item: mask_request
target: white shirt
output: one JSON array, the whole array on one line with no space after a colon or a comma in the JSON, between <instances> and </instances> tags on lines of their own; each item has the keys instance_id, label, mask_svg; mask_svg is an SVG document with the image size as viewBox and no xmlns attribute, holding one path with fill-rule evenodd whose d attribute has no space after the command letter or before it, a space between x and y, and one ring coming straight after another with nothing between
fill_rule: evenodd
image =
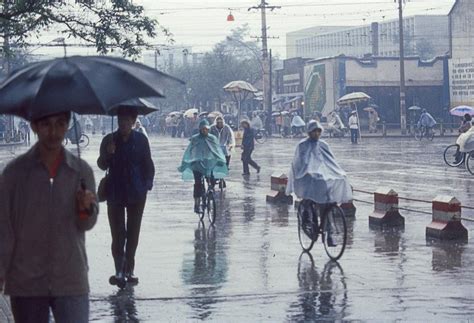
<instances>
[{"instance_id":1,"label":"white shirt","mask_svg":"<svg viewBox=\"0 0 474 323\"><path fill-rule=\"evenodd\" d=\"M349 125L350 129L357 129L359 128L358 124L358 120L356 115L354 113L349 119Z\"/></svg>"}]
</instances>

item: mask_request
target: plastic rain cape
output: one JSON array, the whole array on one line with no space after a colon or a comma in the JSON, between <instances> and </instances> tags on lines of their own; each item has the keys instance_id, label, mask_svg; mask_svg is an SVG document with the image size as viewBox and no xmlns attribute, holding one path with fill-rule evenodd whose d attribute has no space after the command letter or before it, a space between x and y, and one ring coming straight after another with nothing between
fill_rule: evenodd
<instances>
[{"instance_id":1,"label":"plastic rain cape","mask_svg":"<svg viewBox=\"0 0 474 323\"><path fill-rule=\"evenodd\" d=\"M204 136L200 134L196 134L190 138L190 142L184 154L181 165L178 169L182 174L182 180L194 180L193 171L197 171L208 177L212 175L217 179L222 178L228 175L228 170L226 164L226 160L217 138L213 135Z\"/></svg>"},{"instance_id":2,"label":"plastic rain cape","mask_svg":"<svg viewBox=\"0 0 474 323\"><path fill-rule=\"evenodd\" d=\"M467 132L460 134L456 142L456 144L458 144L460 148L459 147L460 152L467 152L474 151L474 126L472 126Z\"/></svg>"},{"instance_id":3,"label":"plastic rain cape","mask_svg":"<svg viewBox=\"0 0 474 323\"><path fill-rule=\"evenodd\" d=\"M313 140L306 138L298 144L289 174L288 183L286 191L288 195L294 192L298 198L311 200L317 203L342 203L352 200L352 190L345 172L336 161L326 142L319 140Z\"/></svg>"}]
</instances>

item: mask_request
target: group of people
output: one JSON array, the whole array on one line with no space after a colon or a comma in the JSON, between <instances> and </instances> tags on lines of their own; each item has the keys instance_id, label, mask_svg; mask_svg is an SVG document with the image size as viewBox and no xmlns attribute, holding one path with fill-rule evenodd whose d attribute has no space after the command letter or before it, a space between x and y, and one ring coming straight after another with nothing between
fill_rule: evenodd
<instances>
[{"instance_id":1,"label":"group of people","mask_svg":"<svg viewBox=\"0 0 474 323\"><path fill-rule=\"evenodd\" d=\"M0 286L5 285L5 293L10 295L12 311L17 322L48 322L50 308L57 322L87 322L89 310L88 264L85 245L85 232L92 229L96 223L99 209L93 172L89 165L63 147L62 143L67 131L71 116L70 111L39 117L31 122L31 127L38 138L37 143L26 153L10 162L0 175ZM148 139L137 122L137 113L131 108L118 108L118 129L103 138L97 163L100 169L108 171L106 177L102 181L101 195L107 201L107 212L112 241L111 246L115 272L110 279L111 283L122 280L135 284L139 281L135 274L135 255L138 244L141 224L148 193L153 187L155 168ZM350 199L351 191L345 172L340 168L327 144L321 140L322 126L316 121L310 121L307 126L308 137L298 144L290 171L289 193L294 192L299 198L310 199L317 203L343 202ZM194 180L194 198L198 199L203 193L203 177L208 177L213 181L228 176L231 150L235 149L235 138L232 130L221 116L211 126L207 120L199 122L199 132L191 137L179 168L183 178ZM248 177L250 165L259 173L261 168L252 158L256 133L249 120L245 119L240 122L243 129L242 148L243 175ZM199 203L195 202L195 211L199 213Z\"/></svg>"}]
</instances>

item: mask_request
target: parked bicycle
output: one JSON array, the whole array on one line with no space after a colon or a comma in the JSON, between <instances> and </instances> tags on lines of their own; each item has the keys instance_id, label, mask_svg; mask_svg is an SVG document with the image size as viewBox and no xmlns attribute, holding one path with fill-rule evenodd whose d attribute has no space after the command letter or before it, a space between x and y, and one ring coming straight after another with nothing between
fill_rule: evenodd
<instances>
[{"instance_id":1,"label":"parked bicycle","mask_svg":"<svg viewBox=\"0 0 474 323\"><path fill-rule=\"evenodd\" d=\"M268 139L269 135L265 129L257 129L255 135L255 139L257 143L262 144Z\"/></svg>"},{"instance_id":2,"label":"parked bicycle","mask_svg":"<svg viewBox=\"0 0 474 323\"><path fill-rule=\"evenodd\" d=\"M343 255L347 240L347 230L345 218L343 210L336 203L318 204L310 200L302 200L299 205L297 214L298 220L298 234L300 243L304 251L309 252L320 235L322 236L322 242L326 252L330 259L337 260Z\"/></svg>"},{"instance_id":3,"label":"parked bicycle","mask_svg":"<svg viewBox=\"0 0 474 323\"><path fill-rule=\"evenodd\" d=\"M86 148L89 144L89 138L86 134L82 133L81 134L78 143L80 148ZM70 141L72 144L76 144L75 136L76 135L67 133L65 137L63 143L65 147Z\"/></svg>"},{"instance_id":4,"label":"parked bicycle","mask_svg":"<svg viewBox=\"0 0 474 323\"><path fill-rule=\"evenodd\" d=\"M429 139L427 140L432 141L434 138L434 131L433 129L429 127L422 126L420 127L416 127L414 131L414 135L415 139L420 141L424 138Z\"/></svg>"},{"instance_id":5,"label":"parked bicycle","mask_svg":"<svg viewBox=\"0 0 474 323\"><path fill-rule=\"evenodd\" d=\"M207 177L202 177L200 181L204 188L207 183L207 189L205 189L203 194L201 197L201 206L199 214L200 221L203 221L205 215L207 214L209 220L212 226L215 222L217 212L216 207L215 195L213 186L211 183L211 178Z\"/></svg>"}]
</instances>

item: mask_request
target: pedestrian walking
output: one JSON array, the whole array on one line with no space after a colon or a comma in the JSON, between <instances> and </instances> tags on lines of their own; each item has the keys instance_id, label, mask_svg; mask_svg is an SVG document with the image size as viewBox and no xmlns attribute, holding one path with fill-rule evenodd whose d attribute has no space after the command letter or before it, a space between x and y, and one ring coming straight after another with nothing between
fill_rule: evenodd
<instances>
[{"instance_id":1,"label":"pedestrian walking","mask_svg":"<svg viewBox=\"0 0 474 323\"><path fill-rule=\"evenodd\" d=\"M376 110L373 109L369 111L368 114L369 133L377 133L377 122L380 120L378 114Z\"/></svg>"},{"instance_id":2,"label":"pedestrian walking","mask_svg":"<svg viewBox=\"0 0 474 323\"><path fill-rule=\"evenodd\" d=\"M226 124L223 117L219 116L215 119L215 124L211 126L210 131L212 135L216 136L225 156L226 160L226 164L229 169L230 162L232 149L235 147L235 138L234 133L230 126Z\"/></svg>"},{"instance_id":3,"label":"pedestrian walking","mask_svg":"<svg viewBox=\"0 0 474 323\"><path fill-rule=\"evenodd\" d=\"M31 127L39 140L29 151L10 162L0 176L0 287L5 281L5 293L10 295L12 311L16 322L29 322L48 323L51 309L56 322L70 322L87 323L89 318L89 298L88 267L85 244L85 231L90 230L96 223L98 209L95 199L95 183L92 169L86 162L80 159L64 148L62 144L66 134L71 116L69 111L37 118L32 121Z\"/></svg>"},{"instance_id":4,"label":"pedestrian walking","mask_svg":"<svg viewBox=\"0 0 474 323\"><path fill-rule=\"evenodd\" d=\"M251 128L250 124L248 120L245 119L241 121L241 125L244 130L242 141L242 154L241 159L243 163L243 175L250 175L249 165L256 169L258 174L262 168L253 160L251 156L255 146L255 129Z\"/></svg>"},{"instance_id":5,"label":"pedestrian walking","mask_svg":"<svg viewBox=\"0 0 474 323\"><path fill-rule=\"evenodd\" d=\"M107 206L107 210L112 239L111 248L115 266L115 274L109 281L113 284L125 281L134 284L138 283L138 278L134 276L135 262L135 254L138 246L141 223L148 191L152 189L155 171L147 138L141 133L131 130L137 119L137 112L130 108L119 108L117 113L118 117L118 130L103 138L100 148L100 155L96 164L103 170L109 170L105 187Z\"/></svg>"},{"instance_id":6,"label":"pedestrian walking","mask_svg":"<svg viewBox=\"0 0 474 323\"><path fill-rule=\"evenodd\" d=\"M349 126L351 133L351 140L352 144L356 144L358 143L359 133L359 122L357 114L357 112L352 110L351 115L349 118Z\"/></svg>"}]
</instances>

